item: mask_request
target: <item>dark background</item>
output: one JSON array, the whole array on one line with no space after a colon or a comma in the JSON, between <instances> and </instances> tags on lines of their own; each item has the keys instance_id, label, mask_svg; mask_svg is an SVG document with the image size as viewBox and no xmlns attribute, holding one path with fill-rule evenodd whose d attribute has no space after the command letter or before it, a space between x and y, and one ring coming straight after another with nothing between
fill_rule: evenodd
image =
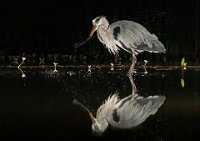
<instances>
[{"instance_id":1,"label":"dark background","mask_svg":"<svg viewBox=\"0 0 200 141\"><path fill-rule=\"evenodd\" d=\"M44 0L32 1L34 0L24 1L0 0L0 55L20 55L24 53L28 54L35 53L41 56L44 56L50 53L56 53L60 55L68 54L69 55L78 55L82 54L91 59L97 55L101 55L103 57L108 56L112 57L95 36L87 43L75 51L74 46L76 43L86 39L92 27L92 19L100 15L106 15L110 23L116 21L125 19L135 21L143 25L151 32L156 34L166 47L167 53L160 58L169 62L180 62L181 58L184 57L194 65L199 64L200 51L199 47L200 43L199 36L199 24L200 26L199 17L199 0L152 0L126 0L121 1L113 0L102 1L78 0L68 1L70 0L52 1ZM120 51L120 56L129 56L129 54L124 51ZM154 57L155 55L144 54L142 55Z\"/></svg>"}]
</instances>

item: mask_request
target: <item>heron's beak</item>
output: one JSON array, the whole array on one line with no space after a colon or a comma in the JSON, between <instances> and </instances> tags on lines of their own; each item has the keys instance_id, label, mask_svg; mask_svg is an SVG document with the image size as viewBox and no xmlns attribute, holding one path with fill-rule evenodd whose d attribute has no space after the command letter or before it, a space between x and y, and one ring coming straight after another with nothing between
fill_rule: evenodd
<instances>
[{"instance_id":1,"label":"heron's beak","mask_svg":"<svg viewBox=\"0 0 200 141\"><path fill-rule=\"evenodd\" d=\"M96 30L97 27L94 25L90 33L90 37L92 37L92 36Z\"/></svg>"},{"instance_id":2,"label":"heron's beak","mask_svg":"<svg viewBox=\"0 0 200 141\"><path fill-rule=\"evenodd\" d=\"M89 112L89 115L91 119L92 123L96 123L96 119L95 118L91 112Z\"/></svg>"}]
</instances>

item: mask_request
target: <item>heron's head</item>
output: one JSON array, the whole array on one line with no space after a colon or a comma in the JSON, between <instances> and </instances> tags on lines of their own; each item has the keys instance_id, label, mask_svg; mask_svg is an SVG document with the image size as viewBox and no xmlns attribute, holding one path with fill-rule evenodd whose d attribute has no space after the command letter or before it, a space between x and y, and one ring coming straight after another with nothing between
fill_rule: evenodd
<instances>
[{"instance_id":1,"label":"heron's head","mask_svg":"<svg viewBox=\"0 0 200 141\"><path fill-rule=\"evenodd\" d=\"M100 123L96 122L92 124L92 132L94 135L101 136L106 130L108 126L109 125L107 121L102 122L104 123Z\"/></svg>"},{"instance_id":2,"label":"heron's head","mask_svg":"<svg viewBox=\"0 0 200 141\"><path fill-rule=\"evenodd\" d=\"M99 26L101 26L106 29L108 28L109 24L109 23L106 18L105 16L100 16L96 17L96 18L92 20L93 27L90 33L90 37L92 37L92 36L96 30L97 30Z\"/></svg>"},{"instance_id":3,"label":"heron's head","mask_svg":"<svg viewBox=\"0 0 200 141\"><path fill-rule=\"evenodd\" d=\"M93 134L97 135L98 136L102 135L107 128L108 127L108 123L106 119L105 119L99 123L96 119L96 117L95 119L93 115L90 111L89 113L92 123L92 130Z\"/></svg>"}]
</instances>

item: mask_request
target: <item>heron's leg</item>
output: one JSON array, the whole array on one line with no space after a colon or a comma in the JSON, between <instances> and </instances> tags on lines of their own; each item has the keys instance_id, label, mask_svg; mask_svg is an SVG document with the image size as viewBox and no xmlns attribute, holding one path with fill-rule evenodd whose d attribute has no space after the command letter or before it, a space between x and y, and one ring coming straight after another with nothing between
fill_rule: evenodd
<instances>
[{"instance_id":1,"label":"heron's leg","mask_svg":"<svg viewBox=\"0 0 200 141\"><path fill-rule=\"evenodd\" d=\"M134 51L132 51L132 63L128 72L128 76L132 76L134 72L135 74L136 72L134 68L135 65L137 61L137 59L135 55Z\"/></svg>"},{"instance_id":2,"label":"heron's leg","mask_svg":"<svg viewBox=\"0 0 200 141\"><path fill-rule=\"evenodd\" d=\"M135 95L137 93L137 89L133 79L132 75L128 75L129 79L131 83L132 89L132 95Z\"/></svg>"}]
</instances>

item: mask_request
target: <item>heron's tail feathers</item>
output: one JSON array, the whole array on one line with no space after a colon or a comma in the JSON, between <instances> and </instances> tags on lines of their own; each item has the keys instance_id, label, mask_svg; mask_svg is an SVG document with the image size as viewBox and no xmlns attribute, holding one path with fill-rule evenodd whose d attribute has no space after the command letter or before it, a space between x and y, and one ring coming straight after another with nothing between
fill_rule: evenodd
<instances>
[{"instance_id":1,"label":"heron's tail feathers","mask_svg":"<svg viewBox=\"0 0 200 141\"><path fill-rule=\"evenodd\" d=\"M157 96L150 96L146 98L140 98L142 99L138 98L137 100L139 104L140 102L140 104L145 106L145 108L149 113L149 115L154 115L160 107L162 104L163 106L163 104L165 100L165 96L159 96L155 95Z\"/></svg>"},{"instance_id":2,"label":"heron's tail feathers","mask_svg":"<svg viewBox=\"0 0 200 141\"><path fill-rule=\"evenodd\" d=\"M138 45L137 46L136 52L139 53L145 51L147 51L153 53L165 53L166 51L165 47L164 46L158 39L156 35L152 34L151 33L148 37L142 44Z\"/></svg>"},{"instance_id":3,"label":"heron's tail feathers","mask_svg":"<svg viewBox=\"0 0 200 141\"><path fill-rule=\"evenodd\" d=\"M165 53L166 51L166 50L163 44L160 42L155 34L151 34L150 36L151 44L149 47L149 51L151 52L152 51L154 53Z\"/></svg>"}]
</instances>

